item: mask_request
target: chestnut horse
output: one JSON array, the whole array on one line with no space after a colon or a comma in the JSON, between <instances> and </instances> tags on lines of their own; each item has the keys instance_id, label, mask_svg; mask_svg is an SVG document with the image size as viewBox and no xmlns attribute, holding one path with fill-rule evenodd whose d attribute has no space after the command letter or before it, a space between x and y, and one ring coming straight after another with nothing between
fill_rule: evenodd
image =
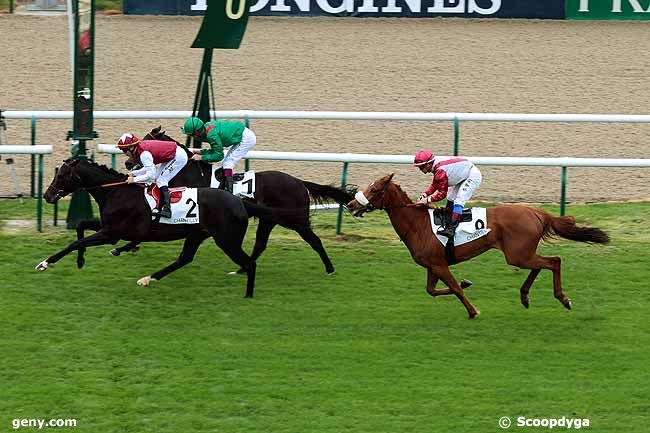
<instances>
[{"instance_id":1,"label":"chestnut horse","mask_svg":"<svg viewBox=\"0 0 650 433\"><path fill-rule=\"evenodd\" d=\"M487 227L492 230L485 236L455 248L456 262L466 261L494 248L502 250L508 264L531 271L520 289L520 299L524 307L529 308L529 290L541 269L552 270L554 295L567 309L571 309L571 300L562 292L561 279L561 257L546 257L538 255L536 250L540 241L556 236L580 242L605 244L609 242L608 234L597 228L577 226L572 216L556 217L542 210L520 205L501 205L487 209ZM454 294L464 304L471 320L480 313L467 298L463 289L450 272L443 246L433 233L427 206L415 205L399 186L392 182L393 173L377 179L365 191L357 193L356 198L349 203L348 207L356 217L375 209L382 209L386 211L396 232L409 250L415 262L428 269L427 292L432 296ZM437 290L436 285L440 279L447 285L447 289Z\"/></svg>"}]
</instances>

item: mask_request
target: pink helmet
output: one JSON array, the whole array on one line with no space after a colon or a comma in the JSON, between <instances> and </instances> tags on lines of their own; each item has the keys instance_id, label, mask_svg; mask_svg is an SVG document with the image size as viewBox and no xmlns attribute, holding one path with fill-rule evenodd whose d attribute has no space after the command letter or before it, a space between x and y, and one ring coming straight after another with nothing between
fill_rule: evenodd
<instances>
[{"instance_id":1,"label":"pink helmet","mask_svg":"<svg viewBox=\"0 0 650 433\"><path fill-rule=\"evenodd\" d=\"M416 153L413 164L415 166L420 166L428 163L433 161L434 157L433 153L427 150L421 150Z\"/></svg>"},{"instance_id":2,"label":"pink helmet","mask_svg":"<svg viewBox=\"0 0 650 433\"><path fill-rule=\"evenodd\" d=\"M125 151L130 147L139 143L140 141L138 137L131 133L124 133L119 139L117 143L117 147L124 151Z\"/></svg>"}]
</instances>

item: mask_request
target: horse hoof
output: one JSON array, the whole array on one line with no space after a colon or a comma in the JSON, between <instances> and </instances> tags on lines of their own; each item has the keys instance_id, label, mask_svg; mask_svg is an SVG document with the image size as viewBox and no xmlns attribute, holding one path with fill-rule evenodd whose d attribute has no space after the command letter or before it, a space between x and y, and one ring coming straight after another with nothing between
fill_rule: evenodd
<instances>
[{"instance_id":1,"label":"horse hoof","mask_svg":"<svg viewBox=\"0 0 650 433\"><path fill-rule=\"evenodd\" d=\"M133 254L138 253L140 249L140 245L138 245L134 247L129 251Z\"/></svg>"},{"instance_id":2,"label":"horse hoof","mask_svg":"<svg viewBox=\"0 0 650 433\"><path fill-rule=\"evenodd\" d=\"M523 306L527 309L529 308L529 300L527 299L521 299L521 302Z\"/></svg>"},{"instance_id":3,"label":"horse hoof","mask_svg":"<svg viewBox=\"0 0 650 433\"><path fill-rule=\"evenodd\" d=\"M111 249L110 252L110 254L114 256L118 256L120 255L120 251L117 249Z\"/></svg>"},{"instance_id":4,"label":"horse hoof","mask_svg":"<svg viewBox=\"0 0 650 433\"><path fill-rule=\"evenodd\" d=\"M77 263L77 267L78 269L82 269L83 268L85 264L85 260L78 260Z\"/></svg>"},{"instance_id":5,"label":"horse hoof","mask_svg":"<svg viewBox=\"0 0 650 433\"><path fill-rule=\"evenodd\" d=\"M41 262L35 267L36 270L41 271L46 271L48 268L48 262L45 260Z\"/></svg>"},{"instance_id":6,"label":"horse hoof","mask_svg":"<svg viewBox=\"0 0 650 433\"><path fill-rule=\"evenodd\" d=\"M470 320L474 319L480 315L480 311L479 310L475 310L475 314L474 312L473 316L470 312L469 318Z\"/></svg>"},{"instance_id":7,"label":"horse hoof","mask_svg":"<svg viewBox=\"0 0 650 433\"><path fill-rule=\"evenodd\" d=\"M470 280L464 279L460 281L460 285L463 290L464 289L471 287L473 284Z\"/></svg>"},{"instance_id":8,"label":"horse hoof","mask_svg":"<svg viewBox=\"0 0 650 433\"><path fill-rule=\"evenodd\" d=\"M566 309L571 310L572 308L572 302L571 300L567 298L563 303Z\"/></svg>"},{"instance_id":9,"label":"horse hoof","mask_svg":"<svg viewBox=\"0 0 650 433\"><path fill-rule=\"evenodd\" d=\"M141 286L149 286L149 285L152 281L156 281L156 279L155 279L150 276L140 278L137 282L137 284Z\"/></svg>"},{"instance_id":10,"label":"horse hoof","mask_svg":"<svg viewBox=\"0 0 650 433\"><path fill-rule=\"evenodd\" d=\"M335 274L336 272L333 268L331 271L327 271L327 275L330 276Z\"/></svg>"}]
</instances>

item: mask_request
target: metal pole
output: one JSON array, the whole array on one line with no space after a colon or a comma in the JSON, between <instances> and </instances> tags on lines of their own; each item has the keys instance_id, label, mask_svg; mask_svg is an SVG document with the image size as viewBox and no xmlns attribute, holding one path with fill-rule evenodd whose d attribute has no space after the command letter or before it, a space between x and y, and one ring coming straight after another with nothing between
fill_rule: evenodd
<instances>
[{"instance_id":1,"label":"metal pole","mask_svg":"<svg viewBox=\"0 0 650 433\"><path fill-rule=\"evenodd\" d=\"M30 174L31 172L30 187L30 197L33 198L35 197L35 166L36 162L34 153L31 156L31 169ZM31 145L36 145L36 120L35 116L31 116Z\"/></svg>"},{"instance_id":2,"label":"metal pole","mask_svg":"<svg viewBox=\"0 0 650 433\"><path fill-rule=\"evenodd\" d=\"M9 13L12 14L13 14L14 10L14 0L10 0L9 3Z\"/></svg>"},{"instance_id":3,"label":"metal pole","mask_svg":"<svg viewBox=\"0 0 650 433\"><path fill-rule=\"evenodd\" d=\"M44 167L43 161L44 157L43 154L39 154L39 158L38 181L38 187L37 210L37 230L42 233L42 219L43 197L43 165Z\"/></svg>"},{"instance_id":4,"label":"metal pole","mask_svg":"<svg viewBox=\"0 0 650 433\"><path fill-rule=\"evenodd\" d=\"M454 117L454 151L453 155L458 157L459 153L459 121L458 117Z\"/></svg>"},{"instance_id":5,"label":"metal pole","mask_svg":"<svg viewBox=\"0 0 650 433\"><path fill-rule=\"evenodd\" d=\"M53 207L53 224L54 226L58 226L58 203L59 201L58 200L54 202ZM54 178L56 178L56 177L58 173L58 166L55 170Z\"/></svg>"},{"instance_id":6,"label":"metal pole","mask_svg":"<svg viewBox=\"0 0 650 433\"><path fill-rule=\"evenodd\" d=\"M566 205L566 195L567 173L567 167L562 167L561 191L560 215L563 216L565 215Z\"/></svg>"},{"instance_id":7,"label":"metal pole","mask_svg":"<svg viewBox=\"0 0 650 433\"><path fill-rule=\"evenodd\" d=\"M246 128L249 128L250 126L250 117L249 115L245 115L244 119ZM245 159L245 171L249 171L250 169L250 161L249 159Z\"/></svg>"},{"instance_id":8,"label":"metal pole","mask_svg":"<svg viewBox=\"0 0 650 433\"><path fill-rule=\"evenodd\" d=\"M337 221L336 228L336 233L337 235L341 234L342 221L343 213L343 207L344 206L340 205L338 211ZM341 187L345 187L347 183L347 180L348 162L344 162L341 180Z\"/></svg>"},{"instance_id":9,"label":"metal pole","mask_svg":"<svg viewBox=\"0 0 650 433\"><path fill-rule=\"evenodd\" d=\"M117 155L113 154L111 156L111 167L112 169L116 169L116 156Z\"/></svg>"}]
</instances>

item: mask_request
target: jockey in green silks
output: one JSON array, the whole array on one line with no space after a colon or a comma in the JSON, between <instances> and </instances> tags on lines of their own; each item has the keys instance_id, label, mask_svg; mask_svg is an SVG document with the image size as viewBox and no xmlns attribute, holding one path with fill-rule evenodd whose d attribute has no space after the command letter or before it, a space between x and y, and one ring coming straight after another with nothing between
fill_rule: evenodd
<instances>
[{"instance_id":1,"label":"jockey in green silks","mask_svg":"<svg viewBox=\"0 0 650 433\"><path fill-rule=\"evenodd\" d=\"M234 120L216 120L205 123L197 117L189 117L181 129L182 133L189 135L200 141L207 141L211 149L194 149L195 154L191 159L212 162L222 161L224 175L224 189L232 194L233 188L233 170L238 162L256 145L256 136L243 122ZM224 155L224 148L229 148Z\"/></svg>"}]
</instances>

